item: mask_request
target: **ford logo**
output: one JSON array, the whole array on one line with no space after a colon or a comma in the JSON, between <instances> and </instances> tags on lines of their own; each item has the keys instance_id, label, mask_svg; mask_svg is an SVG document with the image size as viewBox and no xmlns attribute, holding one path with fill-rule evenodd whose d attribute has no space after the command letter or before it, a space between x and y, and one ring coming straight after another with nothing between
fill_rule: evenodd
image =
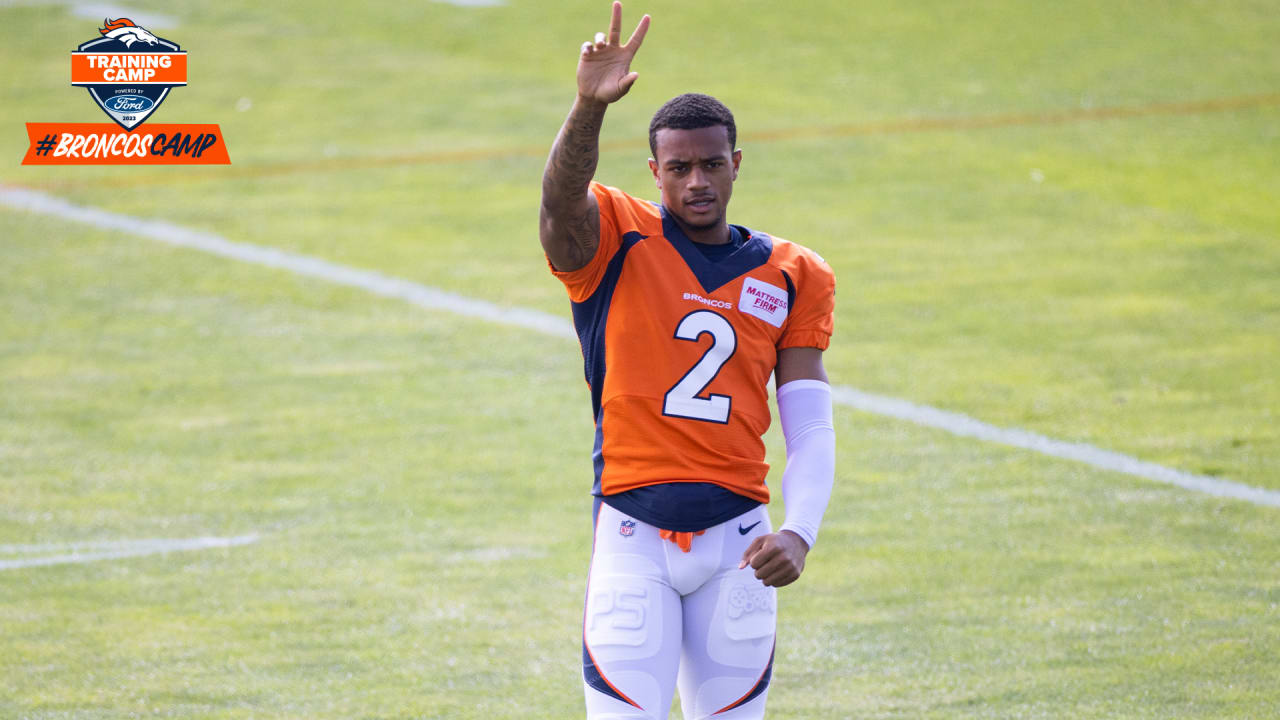
<instances>
[{"instance_id":1,"label":"ford logo","mask_svg":"<svg viewBox=\"0 0 1280 720\"><path fill-rule=\"evenodd\" d=\"M107 109L116 112L144 112L152 108L154 104L151 100L143 96L131 95L117 95L108 99L104 104Z\"/></svg>"}]
</instances>

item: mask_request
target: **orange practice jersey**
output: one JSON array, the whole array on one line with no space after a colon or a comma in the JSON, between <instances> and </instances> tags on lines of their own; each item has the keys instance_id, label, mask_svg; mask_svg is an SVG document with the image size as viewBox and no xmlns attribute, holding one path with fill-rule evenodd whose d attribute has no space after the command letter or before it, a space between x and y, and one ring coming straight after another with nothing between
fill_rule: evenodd
<instances>
[{"instance_id":1,"label":"orange practice jersey","mask_svg":"<svg viewBox=\"0 0 1280 720\"><path fill-rule=\"evenodd\" d=\"M660 483L707 482L760 502L769 502L763 435L771 423L766 387L781 348L799 347L827 348L833 325L834 273L818 255L796 244L735 225L747 240L733 254L717 263L707 259L664 208L592 182L600 213L600 243L587 266L571 272L552 271L567 287L582 348L596 423L594 494L602 497Z\"/></svg>"}]
</instances>

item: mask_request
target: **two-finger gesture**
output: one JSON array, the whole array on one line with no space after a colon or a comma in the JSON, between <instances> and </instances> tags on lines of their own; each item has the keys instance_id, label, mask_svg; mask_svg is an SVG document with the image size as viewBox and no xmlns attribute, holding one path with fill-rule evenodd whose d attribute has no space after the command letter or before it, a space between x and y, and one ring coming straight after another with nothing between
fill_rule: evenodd
<instances>
[{"instance_id":1,"label":"two-finger gesture","mask_svg":"<svg viewBox=\"0 0 1280 720\"><path fill-rule=\"evenodd\" d=\"M578 91L580 97L607 104L616 101L626 94L637 78L639 73L630 72L630 63L641 45L651 20L647 14L641 20L625 45L620 44L622 2L615 1L612 7L612 15L608 33L597 33L593 42L587 42L582 45L577 71Z\"/></svg>"}]
</instances>

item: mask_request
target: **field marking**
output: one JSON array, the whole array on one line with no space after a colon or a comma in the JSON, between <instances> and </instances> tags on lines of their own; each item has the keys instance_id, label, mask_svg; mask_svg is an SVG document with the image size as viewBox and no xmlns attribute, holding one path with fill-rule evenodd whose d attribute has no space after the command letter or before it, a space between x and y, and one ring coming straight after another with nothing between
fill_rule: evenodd
<instances>
[{"instance_id":1,"label":"field marking","mask_svg":"<svg viewBox=\"0 0 1280 720\"><path fill-rule=\"evenodd\" d=\"M229 240L215 234L189 229L166 221L148 220L75 204L41 192L20 188L0 186L0 205L105 229L114 229L169 244L364 290L378 296L402 300L423 308L531 330L559 338L577 340L576 332L566 318L535 310L504 306L471 298L372 271L345 266L301 254ZM1035 452L1215 496L1241 500L1258 505L1280 507L1280 492L1169 468L1087 444L1062 441L1025 430L994 426L962 414L837 385L832 388L835 403L858 410L893 418L967 437Z\"/></svg>"},{"instance_id":2,"label":"field marking","mask_svg":"<svg viewBox=\"0 0 1280 720\"><path fill-rule=\"evenodd\" d=\"M273 248L229 241L215 234L188 229L166 221L142 219L90 207L76 205L40 192L0 185L0 203L13 208L48 215L98 228L119 230L175 246L200 250L207 253L364 290L375 295L402 300L429 310L445 310L463 316L532 329L545 334L574 339L578 336L563 318L532 310L500 306L372 271L354 268L299 254Z\"/></svg>"},{"instance_id":3,"label":"field marking","mask_svg":"<svg viewBox=\"0 0 1280 720\"><path fill-rule=\"evenodd\" d=\"M200 537L184 539L152 539L105 541L36 545L0 545L0 555L24 555L29 556L6 560L0 559L0 571L64 564L80 564L112 559L117 559L175 552L201 550L242 546L257 542L260 538L256 534L233 537Z\"/></svg>"},{"instance_id":4,"label":"field marking","mask_svg":"<svg viewBox=\"0 0 1280 720\"><path fill-rule=\"evenodd\" d=\"M1187 116L1280 105L1280 92L1189 101L1148 103L1144 105L1087 107L1037 112L1013 112L982 115L896 118L882 121L816 126L798 126L774 130L744 131L739 134L742 145L828 137L838 138L1036 126L1066 125L1086 122L1158 116ZM39 186L54 190L82 187L132 187L188 181L222 181L273 177L303 173L344 172L353 170L420 165L450 164L514 158L546 158L550 144L537 144L347 157L318 157L310 160L259 164L241 164L198 170L122 176L106 179L52 181ZM631 140L601 140L600 152L623 151L649 153L645 139Z\"/></svg>"},{"instance_id":5,"label":"field marking","mask_svg":"<svg viewBox=\"0 0 1280 720\"><path fill-rule=\"evenodd\" d=\"M1203 475L1192 474L1084 443L1062 441L1022 429L997 427L963 414L914 403L901 399L869 393L845 386L832 386L832 393L834 402L856 409L946 431L956 435L1028 450L1053 457L1075 461L1103 469L1159 482L1211 495L1242 500L1259 505L1280 507L1280 491L1265 489Z\"/></svg>"},{"instance_id":6,"label":"field marking","mask_svg":"<svg viewBox=\"0 0 1280 720\"><path fill-rule=\"evenodd\" d=\"M153 27L172 28L177 26L178 22L173 16L128 7L113 3L103 3L83 2L75 0L0 0L0 7L51 5L67 6L73 16L101 20L105 18L115 18L126 17L145 27Z\"/></svg>"}]
</instances>

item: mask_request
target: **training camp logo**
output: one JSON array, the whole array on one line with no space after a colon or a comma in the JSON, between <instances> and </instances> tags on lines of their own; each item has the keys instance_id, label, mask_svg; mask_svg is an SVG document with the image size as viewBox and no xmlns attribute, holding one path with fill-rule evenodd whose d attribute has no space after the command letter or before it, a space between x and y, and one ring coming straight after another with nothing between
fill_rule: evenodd
<instances>
[{"instance_id":1,"label":"training camp logo","mask_svg":"<svg viewBox=\"0 0 1280 720\"><path fill-rule=\"evenodd\" d=\"M72 85L86 87L91 97L108 116L126 130L130 131L149 117L167 97L171 88L187 85L187 54L175 43L157 36L127 18L113 19L107 18L99 32L101 36L80 45L72 54Z\"/></svg>"},{"instance_id":2,"label":"training camp logo","mask_svg":"<svg viewBox=\"0 0 1280 720\"><path fill-rule=\"evenodd\" d=\"M107 18L94 38L83 43L71 52L71 86L86 88L93 101L114 123L27 123L30 145L22 164L116 164L139 165L164 164L230 164L219 126L206 124L152 124L145 133L138 128L153 115L175 87L187 86L187 54L176 42L160 37L129 18Z\"/></svg>"}]
</instances>

